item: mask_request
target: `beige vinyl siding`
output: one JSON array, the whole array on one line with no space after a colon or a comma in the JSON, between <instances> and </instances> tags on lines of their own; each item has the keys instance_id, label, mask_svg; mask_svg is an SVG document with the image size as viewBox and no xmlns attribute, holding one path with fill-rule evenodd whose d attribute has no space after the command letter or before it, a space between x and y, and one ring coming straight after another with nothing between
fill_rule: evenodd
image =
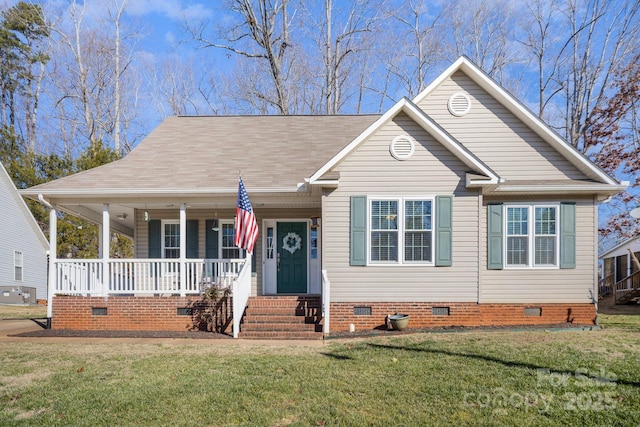
<instances>
[{"instance_id":1,"label":"beige vinyl siding","mask_svg":"<svg viewBox=\"0 0 640 427\"><path fill-rule=\"evenodd\" d=\"M258 240L255 246L254 253L256 269L256 274L252 281L252 295L262 295L262 220L267 219L277 219L308 220L313 216L321 216L320 208L273 208L261 209L254 206L254 210L258 224L259 230ZM235 209L204 210L200 209L187 209L187 220L198 220L198 252L199 258L204 258L206 247L206 221L217 217L218 221L233 222L235 215ZM148 224L143 219L143 211L136 211L136 257L144 259L148 257L149 236L148 231ZM179 209L167 209L165 210L149 210L151 218L161 220L179 220ZM298 198L302 203L307 197L302 196ZM308 200L308 204L314 200Z\"/></svg>"},{"instance_id":2,"label":"beige vinyl siding","mask_svg":"<svg viewBox=\"0 0 640 427\"><path fill-rule=\"evenodd\" d=\"M529 128L462 72L458 71L451 78L446 80L420 103L420 107L462 144L495 171L499 176L508 180L557 179L585 179L585 176ZM456 117L449 112L447 105L450 96L454 93L463 91L471 97L471 111L463 117Z\"/></svg>"},{"instance_id":3,"label":"beige vinyl siding","mask_svg":"<svg viewBox=\"0 0 640 427\"><path fill-rule=\"evenodd\" d=\"M481 245L481 289L480 302L485 303L565 303L592 303L596 266L597 246L595 224L597 224L597 206L592 199L563 199L551 200L547 199L527 200L513 198L499 200L505 203L517 203L576 202L576 269L543 269L539 268L519 269L487 270L487 260L486 243ZM486 224L487 208L485 203L481 213L482 223ZM486 242L486 225L481 228L481 242Z\"/></svg>"},{"instance_id":4,"label":"beige vinyl siding","mask_svg":"<svg viewBox=\"0 0 640 427\"><path fill-rule=\"evenodd\" d=\"M446 149L436 141L404 114L399 114L396 118L362 144L336 168L340 173L340 184L338 189L326 192L323 198L323 264L331 284L331 299L336 302L379 301L430 301L477 302L478 260L478 196L476 192L466 190L464 186L466 167ZM418 265L373 265L358 267L349 265L349 239L350 197L354 195L401 197L422 196L453 195L453 267L441 267ZM399 161L392 157L389 151L390 141L400 134L408 134L416 140L415 154L409 160Z\"/></svg>"}]
</instances>

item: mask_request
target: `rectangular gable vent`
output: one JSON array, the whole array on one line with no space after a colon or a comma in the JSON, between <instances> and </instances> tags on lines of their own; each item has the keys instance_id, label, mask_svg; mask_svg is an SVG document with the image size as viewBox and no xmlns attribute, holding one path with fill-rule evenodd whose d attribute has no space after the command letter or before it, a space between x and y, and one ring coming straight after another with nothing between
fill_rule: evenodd
<instances>
[{"instance_id":1,"label":"rectangular gable vent","mask_svg":"<svg viewBox=\"0 0 640 427\"><path fill-rule=\"evenodd\" d=\"M189 307L182 308L180 307L178 308L177 309L177 315L180 316L192 316L193 313L193 309Z\"/></svg>"},{"instance_id":2,"label":"rectangular gable vent","mask_svg":"<svg viewBox=\"0 0 640 427\"><path fill-rule=\"evenodd\" d=\"M432 307L432 315L435 316L449 316L450 314L450 308L448 307Z\"/></svg>"},{"instance_id":3,"label":"rectangular gable vent","mask_svg":"<svg viewBox=\"0 0 640 427\"><path fill-rule=\"evenodd\" d=\"M526 307L524 310L525 317L526 316L541 316L541 308L539 307Z\"/></svg>"},{"instance_id":4,"label":"rectangular gable vent","mask_svg":"<svg viewBox=\"0 0 640 427\"><path fill-rule=\"evenodd\" d=\"M106 316L107 314L107 308L105 307L92 307L92 315L97 316Z\"/></svg>"},{"instance_id":5,"label":"rectangular gable vent","mask_svg":"<svg viewBox=\"0 0 640 427\"><path fill-rule=\"evenodd\" d=\"M366 315L368 316L372 315L372 310L370 306L356 306L358 307L354 307L353 311L354 315L358 316L362 316Z\"/></svg>"}]
</instances>

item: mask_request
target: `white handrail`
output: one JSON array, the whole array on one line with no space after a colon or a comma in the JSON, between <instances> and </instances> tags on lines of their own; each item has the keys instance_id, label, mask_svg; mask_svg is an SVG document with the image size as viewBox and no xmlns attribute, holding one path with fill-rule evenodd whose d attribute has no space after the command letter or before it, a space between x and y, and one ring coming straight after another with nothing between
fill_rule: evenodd
<instances>
[{"instance_id":1,"label":"white handrail","mask_svg":"<svg viewBox=\"0 0 640 427\"><path fill-rule=\"evenodd\" d=\"M240 331L240 323L246 307L251 290L251 254L247 254L246 260L236 280L234 280L232 287L233 309L233 337L237 339Z\"/></svg>"},{"instance_id":2,"label":"white handrail","mask_svg":"<svg viewBox=\"0 0 640 427\"><path fill-rule=\"evenodd\" d=\"M326 336L330 331L330 282L328 278L327 270L323 269L322 272L322 305L323 327L323 332Z\"/></svg>"}]
</instances>

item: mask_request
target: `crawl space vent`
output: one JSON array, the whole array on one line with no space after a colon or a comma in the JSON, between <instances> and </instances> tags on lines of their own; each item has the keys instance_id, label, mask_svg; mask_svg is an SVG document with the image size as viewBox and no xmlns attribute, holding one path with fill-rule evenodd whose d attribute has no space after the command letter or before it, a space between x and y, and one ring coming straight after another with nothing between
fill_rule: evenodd
<instances>
[{"instance_id":1,"label":"crawl space vent","mask_svg":"<svg viewBox=\"0 0 640 427\"><path fill-rule=\"evenodd\" d=\"M372 308L369 306L355 306L354 308L353 306L354 315L359 316L368 316L372 315Z\"/></svg>"},{"instance_id":2,"label":"crawl space vent","mask_svg":"<svg viewBox=\"0 0 640 427\"><path fill-rule=\"evenodd\" d=\"M432 307L432 315L435 316L448 316L450 315L450 311L449 307Z\"/></svg>"},{"instance_id":3,"label":"crawl space vent","mask_svg":"<svg viewBox=\"0 0 640 427\"><path fill-rule=\"evenodd\" d=\"M92 307L92 315L97 316L107 316L107 308L105 307Z\"/></svg>"},{"instance_id":4,"label":"crawl space vent","mask_svg":"<svg viewBox=\"0 0 640 427\"><path fill-rule=\"evenodd\" d=\"M413 154L415 148L413 139L405 135L400 135L393 139L390 145L390 152L392 156L398 160L406 160L410 158Z\"/></svg>"},{"instance_id":5,"label":"crawl space vent","mask_svg":"<svg viewBox=\"0 0 640 427\"><path fill-rule=\"evenodd\" d=\"M452 95L449 99L448 104L448 108L451 114L458 117L463 116L469 112L471 107L471 101L468 95L461 92L457 92Z\"/></svg>"},{"instance_id":6,"label":"crawl space vent","mask_svg":"<svg viewBox=\"0 0 640 427\"><path fill-rule=\"evenodd\" d=\"M537 317L541 316L541 308L539 307L528 307L524 309L524 312L525 316L537 316Z\"/></svg>"}]
</instances>

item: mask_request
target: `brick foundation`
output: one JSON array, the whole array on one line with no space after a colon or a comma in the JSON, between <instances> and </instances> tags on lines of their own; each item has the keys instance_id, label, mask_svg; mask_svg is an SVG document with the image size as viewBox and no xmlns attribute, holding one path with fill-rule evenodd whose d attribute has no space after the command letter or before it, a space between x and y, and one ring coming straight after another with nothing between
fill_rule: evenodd
<instances>
[{"instance_id":1,"label":"brick foundation","mask_svg":"<svg viewBox=\"0 0 640 427\"><path fill-rule=\"evenodd\" d=\"M197 313L196 307L200 299L196 297L163 296L143 297L125 296L95 297L69 296L53 296L51 329L91 330L152 331L181 331L206 329L206 325L196 320L194 315L188 314L178 315L178 309L192 308L192 312ZM218 306L214 327L220 332L231 332L232 306L231 299L227 299ZM94 309L102 314L106 308L106 315L94 313Z\"/></svg>"},{"instance_id":2,"label":"brick foundation","mask_svg":"<svg viewBox=\"0 0 640 427\"><path fill-rule=\"evenodd\" d=\"M385 319L388 314L400 313L410 315L409 328L415 328L468 326L474 327L479 326L538 325L570 323L581 325L595 325L596 311L594 304L488 304L466 303L408 303L404 302L392 303L341 303L335 302L330 304L330 326L331 332L348 331L351 323L358 330L369 330L379 328L386 328ZM371 308L371 315L354 315L354 307ZM449 307L449 315L433 315L433 307L443 308ZM532 309L527 312L541 310L539 315L525 315L525 308Z\"/></svg>"},{"instance_id":3,"label":"brick foundation","mask_svg":"<svg viewBox=\"0 0 640 427\"><path fill-rule=\"evenodd\" d=\"M369 330L379 328L386 328L385 319L388 314L401 313L410 315L409 328L477 326L541 325L571 323L578 325L595 325L596 312L594 304L487 304L465 303L343 303L333 302L331 306L331 332L348 331L351 323L358 330ZM93 330L112 330L183 331L207 328L202 324L198 324L193 315L178 315L178 309L191 308L200 300L196 297L163 296L143 297L126 296L94 297L70 296L53 296L52 329ZM220 332L231 332L232 307L231 299L227 299L219 307L214 327ZM449 315L433 315L433 307L449 309ZM364 308L365 313L370 307L372 314L354 315L354 307ZM535 315L527 315L524 309L528 309Z\"/></svg>"}]
</instances>

